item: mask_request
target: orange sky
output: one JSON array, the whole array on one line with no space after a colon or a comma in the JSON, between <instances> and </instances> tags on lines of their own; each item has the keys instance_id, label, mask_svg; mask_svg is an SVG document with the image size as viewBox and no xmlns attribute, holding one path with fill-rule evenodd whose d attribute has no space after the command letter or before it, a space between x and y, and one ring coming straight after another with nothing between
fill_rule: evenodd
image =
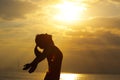
<instances>
[{"instance_id":1,"label":"orange sky","mask_svg":"<svg viewBox=\"0 0 120 80\"><path fill-rule=\"evenodd\" d=\"M18 65L18 61L21 68L24 63L24 62L28 62L32 59L34 58L33 49L35 45L34 40L36 34L45 33L51 34L53 35L53 39L56 44L62 51L64 55L63 67L63 71L76 72L84 72L88 70L86 69L92 68L90 69L94 71L93 69L96 68L95 71L102 69L103 68L109 71L109 69L116 68L120 67L118 64L120 60L119 58L120 56L120 14L120 2L116 0L54 0L56 1L50 0L0 0L0 60L1 58L0 63L3 63L0 67L0 69L12 68L16 67L16 70L18 66L14 66L14 64ZM109 65L113 64L115 65L109 68L106 67L106 63ZM99 67L98 68L98 63L103 64L103 66ZM78 65L75 69L73 65ZM47 64L41 63L45 65ZM43 66L42 64L40 67ZM105 61L102 60L104 59ZM113 72L115 71L114 69Z\"/></svg>"}]
</instances>

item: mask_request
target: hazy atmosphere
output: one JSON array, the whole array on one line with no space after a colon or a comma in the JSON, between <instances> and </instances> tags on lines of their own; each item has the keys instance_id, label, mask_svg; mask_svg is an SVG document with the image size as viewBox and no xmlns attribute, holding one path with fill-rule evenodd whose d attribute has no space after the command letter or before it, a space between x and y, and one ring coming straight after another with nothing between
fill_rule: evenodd
<instances>
[{"instance_id":1,"label":"hazy atmosphere","mask_svg":"<svg viewBox=\"0 0 120 80\"><path fill-rule=\"evenodd\" d=\"M22 71L23 65L28 62L31 62L34 58L34 52L33 52L35 44L35 41L34 41L36 34L46 33L51 34L56 45L60 48L63 53L64 57L62 67L62 72L66 72L87 73L120 73L120 0L0 0L0 71ZM39 64L39 66L36 71L43 71L45 72L47 68L47 63L45 59L44 61Z\"/></svg>"}]
</instances>

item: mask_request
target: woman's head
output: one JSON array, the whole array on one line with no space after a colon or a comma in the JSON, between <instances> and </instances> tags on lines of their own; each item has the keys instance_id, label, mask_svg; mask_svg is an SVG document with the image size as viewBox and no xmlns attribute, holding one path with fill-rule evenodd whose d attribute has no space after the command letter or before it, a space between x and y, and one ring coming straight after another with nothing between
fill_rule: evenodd
<instances>
[{"instance_id":1,"label":"woman's head","mask_svg":"<svg viewBox=\"0 0 120 80\"><path fill-rule=\"evenodd\" d=\"M54 45L52 38L52 35L44 34L37 34L35 39L36 45L43 49L51 45Z\"/></svg>"}]
</instances>

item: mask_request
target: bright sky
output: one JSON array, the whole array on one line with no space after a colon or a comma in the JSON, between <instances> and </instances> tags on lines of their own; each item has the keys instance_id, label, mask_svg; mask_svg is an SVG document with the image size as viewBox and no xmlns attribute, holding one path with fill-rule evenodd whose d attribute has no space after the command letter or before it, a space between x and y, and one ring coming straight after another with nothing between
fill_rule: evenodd
<instances>
[{"instance_id":1,"label":"bright sky","mask_svg":"<svg viewBox=\"0 0 120 80\"><path fill-rule=\"evenodd\" d=\"M51 34L53 35L53 39L56 44L62 51L64 55L63 67L63 71L74 72L84 72L88 70L88 72L90 67L92 71L98 71L102 68L108 69L108 71L112 68L116 68L120 67L118 64L120 60L120 58L119 60L120 55L116 53L120 53L120 1L118 0L0 0L0 62L1 64L0 69L4 69L8 68L12 69L16 67L16 70L19 65L20 69L24 63L25 64L24 62L29 62L34 58L33 49L35 45L34 40L36 34L46 33ZM109 65L113 63L115 67L108 68L106 67L106 63ZM99 66L95 65L100 63L104 66L98 67ZM18 66L13 66L13 64L18 65ZM106 61L105 63L103 60L104 58ZM47 65L43 63L41 63L44 64L40 66ZM76 67L72 65L77 65ZM117 54L112 54L115 53Z\"/></svg>"}]
</instances>

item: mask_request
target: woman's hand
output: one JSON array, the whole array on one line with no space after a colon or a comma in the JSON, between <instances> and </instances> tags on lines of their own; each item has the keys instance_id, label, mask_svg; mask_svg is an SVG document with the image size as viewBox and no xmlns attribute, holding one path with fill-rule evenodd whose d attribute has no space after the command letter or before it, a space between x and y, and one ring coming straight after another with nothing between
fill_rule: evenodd
<instances>
[{"instance_id":1,"label":"woman's hand","mask_svg":"<svg viewBox=\"0 0 120 80\"><path fill-rule=\"evenodd\" d=\"M34 54L35 52L36 57L40 56L41 52L36 48L39 46L36 45L34 49Z\"/></svg>"},{"instance_id":2,"label":"woman's hand","mask_svg":"<svg viewBox=\"0 0 120 80\"><path fill-rule=\"evenodd\" d=\"M29 64L25 64L23 70L28 70L29 69L28 73L29 72L30 73L34 72L37 66L37 64L32 65L28 63Z\"/></svg>"},{"instance_id":3,"label":"woman's hand","mask_svg":"<svg viewBox=\"0 0 120 80\"><path fill-rule=\"evenodd\" d=\"M30 73L34 72L37 67L37 64L33 64L35 65L32 65L28 72Z\"/></svg>"},{"instance_id":4,"label":"woman's hand","mask_svg":"<svg viewBox=\"0 0 120 80\"><path fill-rule=\"evenodd\" d=\"M29 64L25 64L23 70L26 70L30 68L31 66L31 64L27 63Z\"/></svg>"}]
</instances>

